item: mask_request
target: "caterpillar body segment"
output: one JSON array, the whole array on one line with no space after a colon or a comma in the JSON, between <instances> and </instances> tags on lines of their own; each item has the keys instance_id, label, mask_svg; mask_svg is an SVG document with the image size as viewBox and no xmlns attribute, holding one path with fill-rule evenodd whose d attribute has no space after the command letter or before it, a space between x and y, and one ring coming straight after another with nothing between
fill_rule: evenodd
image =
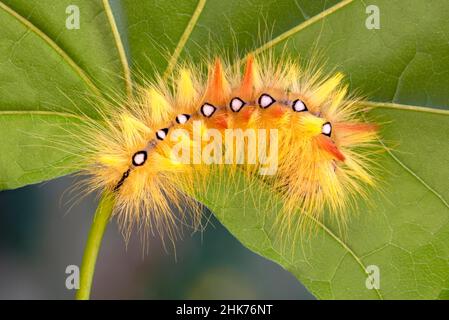
<instances>
[{"instance_id":1,"label":"caterpillar body segment","mask_svg":"<svg viewBox=\"0 0 449 320\"><path fill-rule=\"evenodd\" d=\"M220 179L220 174L232 177L234 171L245 172L249 183L260 180L273 196L282 200L282 210L278 213L280 223L296 220L301 221L301 214L321 219L326 208L333 217L343 222L347 220L346 209L354 197L366 194L366 187L375 184L371 155L378 146L377 125L365 122L362 116L363 102L348 96L342 73L326 75L319 71L303 70L295 60L285 58L255 57L250 55L241 67L224 66L219 58L211 63L208 78L204 79L194 68L179 67L174 73L174 87L161 81L139 88L136 95L122 107L112 113L102 128L88 126L89 133L96 141L88 151L89 159L85 172L89 174L89 189L108 189L114 192L116 199L114 212L122 223L128 227L137 222L174 236L179 222L172 212L177 209L182 212L191 211L196 225L201 220L201 208L188 195L204 192L212 179ZM260 174L272 159L275 166L266 174ZM235 141L237 133L243 135L240 146ZM233 153L232 160L226 156Z\"/></svg>"}]
</instances>

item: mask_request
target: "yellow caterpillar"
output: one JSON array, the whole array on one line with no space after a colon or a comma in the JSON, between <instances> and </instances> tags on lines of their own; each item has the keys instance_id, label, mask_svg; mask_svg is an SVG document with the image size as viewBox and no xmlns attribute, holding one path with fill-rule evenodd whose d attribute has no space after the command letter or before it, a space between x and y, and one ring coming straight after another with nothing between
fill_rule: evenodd
<instances>
[{"instance_id":1,"label":"yellow caterpillar","mask_svg":"<svg viewBox=\"0 0 449 320\"><path fill-rule=\"evenodd\" d=\"M224 67L219 58L209 64L210 70L206 80L192 67L177 67L171 82L159 80L138 88L136 94L120 108L105 113L103 124L86 124L83 137L87 142L88 161L83 172L88 174L89 190L109 190L116 197L114 213L127 228L135 223L154 228L160 232L175 235L177 221L171 210L178 209L182 212L192 211L195 225L200 222L201 211L195 201L188 196L205 192L210 182L225 176L231 180L236 172L243 173L248 184L258 180L283 202L279 221L291 221L294 216L301 225L301 216L306 214L320 220L326 207L339 223L347 220L346 209L355 195L365 195L366 186L374 184L370 154L377 145L377 125L363 121L361 100L348 98L347 87L342 84L343 76L339 73L324 75L320 70L302 69L296 61L288 58L275 59L271 54L256 58L251 55L244 62Z\"/></svg>"}]
</instances>

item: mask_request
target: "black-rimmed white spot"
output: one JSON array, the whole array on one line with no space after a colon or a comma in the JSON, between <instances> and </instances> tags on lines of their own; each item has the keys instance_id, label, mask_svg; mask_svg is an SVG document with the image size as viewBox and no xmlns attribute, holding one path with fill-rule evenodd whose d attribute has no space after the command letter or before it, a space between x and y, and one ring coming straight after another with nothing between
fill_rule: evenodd
<instances>
[{"instance_id":1,"label":"black-rimmed white spot","mask_svg":"<svg viewBox=\"0 0 449 320\"><path fill-rule=\"evenodd\" d=\"M165 129L161 129L156 132L156 136L159 140L163 140L165 139L167 135L169 130L168 128L163 128Z\"/></svg>"},{"instance_id":2,"label":"black-rimmed white spot","mask_svg":"<svg viewBox=\"0 0 449 320\"><path fill-rule=\"evenodd\" d=\"M332 132L332 126L330 122L327 122L322 125L322 134L323 134L330 137Z\"/></svg>"},{"instance_id":3,"label":"black-rimmed white spot","mask_svg":"<svg viewBox=\"0 0 449 320\"><path fill-rule=\"evenodd\" d=\"M259 97L258 102L259 106L264 109L269 107L277 101L272 97L269 95L264 93Z\"/></svg>"},{"instance_id":4,"label":"black-rimmed white spot","mask_svg":"<svg viewBox=\"0 0 449 320\"><path fill-rule=\"evenodd\" d=\"M191 116L187 114L181 114L176 117L176 122L179 124L184 124L189 120Z\"/></svg>"},{"instance_id":5,"label":"black-rimmed white spot","mask_svg":"<svg viewBox=\"0 0 449 320\"><path fill-rule=\"evenodd\" d=\"M230 107L233 112L238 112L247 104L243 100L238 97L234 97L230 102Z\"/></svg>"},{"instance_id":6,"label":"black-rimmed white spot","mask_svg":"<svg viewBox=\"0 0 449 320\"><path fill-rule=\"evenodd\" d=\"M308 109L306 105L302 100L298 99L294 101L293 100L292 107L293 111L298 112L303 112L308 111Z\"/></svg>"},{"instance_id":7,"label":"black-rimmed white spot","mask_svg":"<svg viewBox=\"0 0 449 320\"><path fill-rule=\"evenodd\" d=\"M211 117L217 109L216 107L208 103L206 103L202 105L201 109L201 113L206 117Z\"/></svg>"},{"instance_id":8,"label":"black-rimmed white spot","mask_svg":"<svg viewBox=\"0 0 449 320\"><path fill-rule=\"evenodd\" d=\"M140 166L144 164L147 158L147 152L143 150L135 153L132 158L132 162L134 166ZM126 178L129 173L130 172L126 173Z\"/></svg>"}]
</instances>

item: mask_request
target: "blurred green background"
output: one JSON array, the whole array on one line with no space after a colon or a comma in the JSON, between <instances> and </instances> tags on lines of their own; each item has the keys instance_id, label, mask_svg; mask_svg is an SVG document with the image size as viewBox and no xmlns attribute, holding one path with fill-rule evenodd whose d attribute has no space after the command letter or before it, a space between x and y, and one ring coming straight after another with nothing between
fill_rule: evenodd
<instances>
[{"instance_id":1,"label":"blurred green background","mask_svg":"<svg viewBox=\"0 0 449 320\"><path fill-rule=\"evenodd\" d=\"M277 265L247 250L213 217L205 231L189 235L189 230L185 230L183 239L177 242L176 251L164 249L158 237L150 237L148 254L142 254L143 244L135 231L127 247L115 221L109 224L100 253L93 285L92 298L105 299L314 299L303 286L288 272ZM74 177L64 177L55 180L14 190L0 192L0 299L72 299L75 293L65 287L67 265L79 265L96 203L95 196L85 198L71 209L69 203L70 195L64 193L73 183Z\"/></svg>"},{"instance_id":2,"label":"blurred green background","mask_svg":"<svg viewBox=\"0 0 449 320\"><path fill-rule=\"evenodd\" d=\"M171 249L164 250L163 245L158 237L150 237L148 254L143 254L143 243L135 231L127 247L115 221L108 226L98 260L93 286L92 298L117 299L304 299L314 298L293 276L277 265L247 250L212 216L211 221L204 232L191 235L187 229L183 239L177 242L175 252ZM75 292L67 289L65 285L67 275L65 271L68 265L80 265L85 244L92 217L97 205L95 196L87 197L70 209L70 195L63 195L73 183L74 177L65 177L15 190L0 191L0 299L72 299ZM114 0L110 2L120 30L122 25L119 3Z\"/></svg>"}]
</instances>

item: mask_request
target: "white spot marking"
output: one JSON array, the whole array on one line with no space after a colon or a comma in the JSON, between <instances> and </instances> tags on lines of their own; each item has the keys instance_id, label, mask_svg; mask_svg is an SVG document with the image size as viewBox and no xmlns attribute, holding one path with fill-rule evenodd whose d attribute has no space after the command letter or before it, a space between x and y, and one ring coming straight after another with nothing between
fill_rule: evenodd
<instances>
[{"instance_id":1,"label":"white spot marking","mask_svg":"<svg viewBox=\"0 0 449 320\"><path fill-rule=\"evenodd\" d=\"M245 104L246 103L239 98L233 98L231 101L230 108L235 112L241 111L240 110Z\"/></svg>"},{"instance_id":2,"label":"white spot marking","mask_svg":"<svg viewBox=\"0 0 449 320\"><path fill-rule=\"evenodd\" d=\"M184 124L188 121L188 117L184 114L181 114L177 116L177 122L180 124Z\"/></svg>"},{"instance_id":3,"label":"white spot marking","mask_svg":"<svg viewBox=\"0 0 449 320\"><path fill-rule=\"evenodd\" d=\"M322 133L328 136L330 136L332 131L332 127L330 123L325 123L322 127Z\"/></svg>"},{"instance_id":4,"label":"white spot marking","mask_svg":"<svg viewBox=\"0 0 449 320\"><path fill-rule=\"evenodd\" d=\"M265 108L267 108L272 105L275 101L272 97L267 94L262 94L259 99L259 103L260 107Z\"/></svg>"},{"instance_id":5,"label":"white spot marking","mask_svg":"<svg viewBox=\"0 0 449 320\"><path fill-rule=\"evenodd\" d=\"M157 137L161 140L164 140L166 136L166 132L164 130L160 130L156 132Z\"/></svg>"},{"instance_id":6,"label":"white spot marking","mask_svg":"<svg viewBox=\"0 0 449 320\"><path fill-rule=\"evenodd\" d=\"M297 112L300 112L307 111L307 108L304 102L303 101L298 99L299 100L295 100L293 104L293 110Z\"/></svg>"},{"instance_id":7,"label":"white spot marking","mask_svg":"<svg viewBox=\"0 0 449 320\"><path fill-rule=\"evenodd\" d=\"M145 161L145 157L144 153L139 153L135 154L135 155L133 160L136 165L142 165Z\"/></svg>"},{"instance_id":8,"label":"white spot marking","mask_svg":"<svg viewBox=\"0 0 449 320\"><path fill-rule=\"evenodd\" d=\"M201 108L202 114L207 117L213 116L211 115L216 111L216 107L207 103L205 103Z\"/></svg>"}]
</instances>

